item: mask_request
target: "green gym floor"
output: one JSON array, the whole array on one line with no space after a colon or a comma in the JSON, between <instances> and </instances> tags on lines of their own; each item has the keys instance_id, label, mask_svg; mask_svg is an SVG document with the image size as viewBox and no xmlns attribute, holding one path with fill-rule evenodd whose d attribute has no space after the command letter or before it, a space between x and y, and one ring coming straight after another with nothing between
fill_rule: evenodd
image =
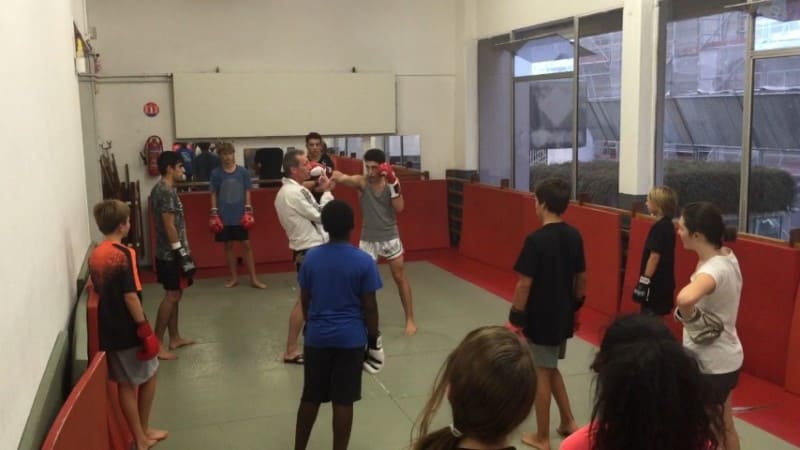
<instances>
[{"instance_id":1,"label":"green gym floor","mask_svg":"<svg viewBox=\"0 0 800 450\"><path fill-rule=\"evenodd\" d=\"M281 359L285 344L289 313L297 296L295 273L260 274L269 287L264 290L251 289L246 282L230 289L223 288L224 278L200 279L185 293L180 312L181 334L196 340L197 344L177 350L179 360L161 362L151 426L169 430L169 438L154 447L161 450L236 449L284 450L293 448L296 412L303 384L303 366L284 364ZM380 266L385 287L378 295L380 322L387 358L383 371L376 376L364 374L362 400L355 405L353 428L349 448L353 450L400 450L409 447L412 427L423 407L437 372L449 351L471 330L479 326L504 323L509 308L506 301L428 262L411 262L406 265L414 296L414 306L419 332L413 337L403 337L403 311L387 266ZM596 348L575 337L569 341L566 360L560 366L566 382L574 413L579 424L586 424L590 413L592 377L588 368ZM781 450L798 448L762 430L737 419L743 449ZM323 405L312 433L308 450L331 449L331 405ZM149 317L154 318L163 293L159 285L150 283L144 286L145 306ZM520 431L536 431L533 412L512 442L518 449L529 448L518 442ZM552 448L557 449L560 441L555 432L557 414L554 403L551 418ZM449 424L449 411L445 408L437 419L436 426Z\"/></svg>"}]
</instances>

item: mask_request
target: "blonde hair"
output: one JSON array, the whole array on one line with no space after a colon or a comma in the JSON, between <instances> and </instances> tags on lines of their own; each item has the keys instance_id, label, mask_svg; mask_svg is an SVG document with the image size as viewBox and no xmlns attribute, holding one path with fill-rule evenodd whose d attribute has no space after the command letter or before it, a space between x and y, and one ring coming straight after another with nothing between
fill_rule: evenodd
<instances>
[{"instance_id":1,"label":"blonde hair","mask_svg":"<svg viewBox=\"0 0 800 450\"><path fill-rule=\"evenodd\" d=\"M104 235L108 235L116 231L119 226L127 222L130 215L130 207L125 203L116 199L110 199L99 202L93 207L93 213L97 226Z\"/></svg>"},{"instance_id":2,"label":"blonde hair","mask_svg":"<svg viewBox=\"0 0 800 450\"><path fill-rule=\"evenodd\" d=\"M656 186L649 192L647 197L656 207L660 213L665 217L672 218L676 216L677 212L677 206L678 202L677 195L673 189L667 186Z\"/></svg>"}]
</instances>

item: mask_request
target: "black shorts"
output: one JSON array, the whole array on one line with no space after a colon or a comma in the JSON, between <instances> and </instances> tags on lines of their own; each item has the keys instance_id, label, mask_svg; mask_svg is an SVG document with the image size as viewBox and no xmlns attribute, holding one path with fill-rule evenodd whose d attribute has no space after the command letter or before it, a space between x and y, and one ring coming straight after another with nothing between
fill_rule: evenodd
<instances>
[{"instance_id":1,"label":"black shorts","mask_svg":"<svg viewBox=\"0 0 800 450\"><path fill-rule=\"evenodd\" d=\"M302 400L315 403L331 402L342 405L349 405L361 399L361 390L362 370L365 354L364 348L324 348L304 346L304 382Z\"/></svg>"},{"instance_id":2,"label":"black shorts","mask_svg":"<svg viewBox=\"0 0 800 450\"><path fill-rule=\"evenodd\" d=\"M245 241L249 240L249 232L240 225L232 225L230 226L226 225L221 232L215 235L215 242L241 241Z\"/></svg>"},{"instance_id":3,"label":"black shorts","mask_svg":"<svg viewBox=\"0 0 800 450\"><path fill-rule=\"evenodd\" d=\"M305 249L303 250L293 251L293 257L292 259L295 265L296 269L296 270L299 274L300 267L302 266L302 263L306 254L309 249Z\"/></svg>"},{"instance_id":4,"label":"black shorts","mask_svg":"<svg viewBox=\"0 0 800 450\"><path fill-rule=\"evenodd\" d=\"M156 259L156 267L157 281L162 285L165 290L170 291L181 290L186 286L182 286L181 279L181 271L177 261L169 261L158 259Z\"/></svg>"},{"instance_id":5,"label":"black shorts","mask_svg":"<svg viewBox=\"0 0 800 450\"><path fill-rule=\"evenodd\" d=\"M709 385L711 392L711 399L714 404L723 404L726 400L733 389L737 386L741 369L732 372L721 374L705 374L703 375Z\"/></svg>"}]
</instances>

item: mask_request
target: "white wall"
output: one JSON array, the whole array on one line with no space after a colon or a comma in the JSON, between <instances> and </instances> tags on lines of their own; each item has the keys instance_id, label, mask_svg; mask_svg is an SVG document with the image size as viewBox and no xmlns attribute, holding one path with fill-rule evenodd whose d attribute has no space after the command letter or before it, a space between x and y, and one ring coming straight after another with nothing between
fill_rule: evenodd
<instances>
[{"instance_id":1,"label":"white wall","mask_svg":"<svg viewBox=\"0 0 800 450\"><path fill-rule=\"evenodd\" d=\"M235 72L343 72L354 66L361 72L390 71L397 74L398 104L398 132L421 135L423 168L439 178L454 161L454 99L456 71L456 0L405 0L339 0L335 2L312 0L237 0L229 2L186 0L129 2L116 0L87 0L89 26L97 29L94 49L100 53L102 70L98 75L162 74L174 72L206 72L216 70ZM136 82L124 84L98 83L98 139L112 139L117 160L133 160L149 134L158 134L167 142L172 143L171 92L168 84ZM141 113L143 104L150 100L158 101L162 114L149 120ZM144 176L144 167L137 164L136 178ZM263 140L267 144L281 141Z\"/></svg>"},{"instance_id":2,"label":"white wall","mask_svg":"<svg viewBox=\"0 0 800 450\"><path fill-rule=\"evenodd\" d=\"M522 28L562 19L585 15L592 13L605 11L623 6L623 0L562 0L558 1L544 0L477 0L477 15L478 19L477 34L480 39L510 32L515 29Z\"/></svg>"},{"instance_id":3,"label":"white wall","mask_svg":"<svg viewBox=\"0 0 800 450\"><path fill-rule=\"evenodd\" d=\"M3 206L4 227L0 237L0 283L3 287L3 325L0 329L4 381L0 386L0 449L16 448L57 333L65 328L70 308L76 295L75 284L77 273L89 243L77 78L74 71L72 2L68 0L12 0L3 4L0 27L8 38L0 40L0 52L8 63L0 67L0 96L5 106L0 112L0 132L3 137L2 160L0 167L0 202Z\"/></svg>"}]
</instances>

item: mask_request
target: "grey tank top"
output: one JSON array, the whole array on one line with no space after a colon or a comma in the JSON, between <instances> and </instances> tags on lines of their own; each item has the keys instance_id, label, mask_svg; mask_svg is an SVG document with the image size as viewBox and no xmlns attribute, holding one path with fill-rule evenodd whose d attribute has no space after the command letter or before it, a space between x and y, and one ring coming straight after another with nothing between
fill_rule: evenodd
<instances>
[{"instance_id":1,"label":"grey tank top","mask_svg":"<svg viewBox=\"0 0 800 450\"><path fill-rule=\"evenodd\" d=\"M362 210L363 223L361 237L361 241L376 242L383 242L398 238L399 234L397 226L396 214L393 208L388 185L379 193L375 193L369 183L360 194L360 203Z\"/></svg>"}]
</instances>

